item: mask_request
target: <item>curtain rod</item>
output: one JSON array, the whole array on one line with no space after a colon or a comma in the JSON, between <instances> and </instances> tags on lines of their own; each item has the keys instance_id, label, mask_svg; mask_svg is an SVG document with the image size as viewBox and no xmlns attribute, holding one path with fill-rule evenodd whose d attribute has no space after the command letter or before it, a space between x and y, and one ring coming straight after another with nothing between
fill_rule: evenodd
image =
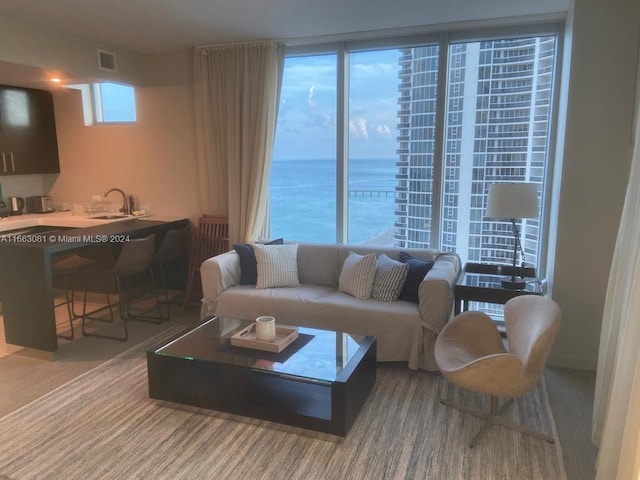
<instances>
[{"instance_id":1,"label":"curtain rod","mask_svg":"<svg viewBox=\"0 0 640 480\"><path fill-rule=\"evenodd\" d=\"M281 45L282 42L275 40L254 40L250 41L234 42L227 43L223 43L207 45L195 46L195 50L202 49L219 49L240 47L249 46Z\"/></svg>"},{"instance_id":2,"label":"curtain rod","mask_svg":"<svg viewBox=\"0 0 640 480\"><path fill-rule=\"evenodd\" d=\"M408 27L391 28L309 37L285 38L276 40L288 46L298 46L349 41L368 40L389 37L396 37L438 33L451 30L467 30L511 26L552 23L565 21L567 16L566 10L552 13L529 15L504 17L434 24L427 24Z\"/></svg>"}]
</instances>

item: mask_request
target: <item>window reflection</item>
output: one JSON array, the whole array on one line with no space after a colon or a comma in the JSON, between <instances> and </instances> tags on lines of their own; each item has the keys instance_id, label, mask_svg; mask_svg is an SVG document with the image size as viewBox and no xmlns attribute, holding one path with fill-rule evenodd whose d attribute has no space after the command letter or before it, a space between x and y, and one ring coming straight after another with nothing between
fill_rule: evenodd
<instances>
[{"instance_id":1,"label":"window reflection","mask_svg":"<svg viewBox=\"0 0 640 480\"><path fill-rule=\"evenodd\" d=\"M26 92L15 90L4 90L2 93L2 99L3 123L9 127L28 127L30 124L30 118L28 104L28 97Z\"/></svg>"}]
</instances>

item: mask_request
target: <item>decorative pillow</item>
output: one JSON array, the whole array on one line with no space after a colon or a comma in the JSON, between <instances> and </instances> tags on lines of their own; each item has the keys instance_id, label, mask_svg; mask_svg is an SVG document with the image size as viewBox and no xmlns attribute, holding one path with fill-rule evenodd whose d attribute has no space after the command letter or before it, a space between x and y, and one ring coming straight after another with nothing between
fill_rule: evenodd
<instances>
[{"instance_id":1,"label":"decorative pillow","mask_svg":"<svg viewBox=\"0 0 640 480\"><path fill-rule=\"evenodd\" d=\"M343 265L339 278L339 291L361 299L366 299L370 298L376 271L376 255L373 253L362 256L352 252L350 252Z\"/></svg>"},{"instance_id":2,"label":"decorative pillow","mask_svg":"<svg viewBox=\"0 0 640 480\"><path fill-rule=\"evenodd\" d=\"M239 284L244 285L255 285L257 281L257 271L256 258L252 244L234 244L233 246L234 250L238 253L240 261L241 273L241 278ZM272 241L265 243L265 245L283 245L283 240L281 237Z\"/></svg>"},{"instance_id":3,"label":"decorative pillow","mask_svg":"<svg viewBox=\"0 0 640 480\"><path fill-rule=\"evenodd\" d=\"M280 245L270 245L254 244L254 251L257 262L257 279L256 288L261 289L275 287L295 287L300 286L298 275L297 256L298 244Z\"/></svg>"},{"instance_id":4,"label":"decorative pillow","mask_svg":"<svg viewBox=\"0 0 640 480\"><path fill-rule=\"evenodd\" d=\"M386 302L392 302L397 301L405 283L409 269L409 264L399 262L388 257L386 254L383 253L378 256L376 269L371 296L374 299Z\"/></svg>"},{"instance_id":5,"label":"decorative pillow","mask_svg":"<svg viewBox=\"0 0 640 480\"><path fill-rule=\"evenodd\" d=\"M426 275L434 265L434 261L428 261L414 257L404 252L400 252L399 257L401 262L406 263L409 265L406 281L402 290L399 296L399 299L409 301L418 304L419 300L418 290L420 284Z\"/></svg>"}]
</instances>

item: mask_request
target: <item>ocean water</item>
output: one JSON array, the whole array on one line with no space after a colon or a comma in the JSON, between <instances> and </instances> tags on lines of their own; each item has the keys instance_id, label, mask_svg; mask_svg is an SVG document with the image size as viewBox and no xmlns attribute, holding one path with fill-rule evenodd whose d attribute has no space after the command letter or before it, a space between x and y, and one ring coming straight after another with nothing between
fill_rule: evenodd
<instances>
[{"instance_id":1,"label":"ocean water","mask_svg":"<svg viewBox=\"0 0 640 480\"><path fill-rule=\"evenodd\" d=\"M335 160L273 160L272 165L270 183L271 236L296 241L325 242L336 242L336 169ZM393 192L395 188L397 169L394 159L357 159L349 161L348 232L348 243L355 244L366 242L391 230L395 219L395 199L393 194L373 193L369 192Z\"/></svg>"}]
</instances>

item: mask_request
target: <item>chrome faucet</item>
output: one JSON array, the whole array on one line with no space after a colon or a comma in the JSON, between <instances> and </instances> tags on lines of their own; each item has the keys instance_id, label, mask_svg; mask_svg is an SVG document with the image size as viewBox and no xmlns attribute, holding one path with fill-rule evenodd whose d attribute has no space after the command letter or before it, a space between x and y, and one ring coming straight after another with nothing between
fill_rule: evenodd
<instances>
[{"instance_id":1,"label":"chrome faucet","mask_svg":"<svg viewBox=\"0 0 640 480\"><path fill-rule=\"evenodd\" d=\"M111 188L103 194L103 197L107 197L110 193L115 191L121 194L122 196L123 202L123 206L118 210L124 214L129 215L131 214L131 213L129 209L129 204L127 196L124 191L118 188Z\"/></svg>"}]
</instances>

